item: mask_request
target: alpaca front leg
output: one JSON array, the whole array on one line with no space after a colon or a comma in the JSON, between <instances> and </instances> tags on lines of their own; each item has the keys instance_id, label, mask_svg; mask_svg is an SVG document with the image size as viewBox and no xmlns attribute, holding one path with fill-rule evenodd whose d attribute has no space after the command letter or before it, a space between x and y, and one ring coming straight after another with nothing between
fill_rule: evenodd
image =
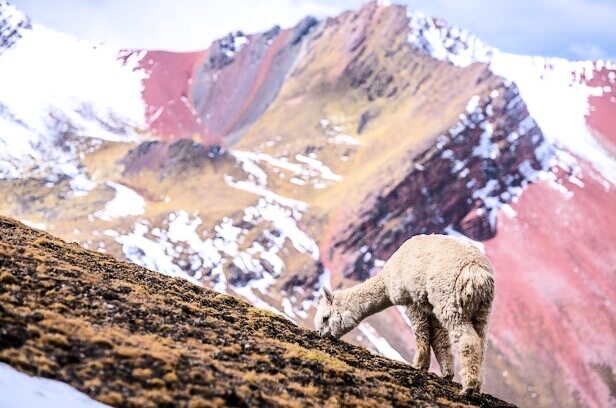
<instances>
[{"instance_id":1,"label":"alpaca front leg","mask_svg":"<svg viewBox=\"0 0 616 408\"><path fill-rule=\"evenodd\" d=\"M462 384L463 388L460 394L468 395L480 390L481 382L481 372L482 350L481 340L471 323L459 323L453 329L453 335L458 347L460 356L461 368L460 374L462 379Z\"/></svg>"},{"instance_id":2,"label":"alpaca front leg","mask_svg":"<svg viewBox=\"0 0 616 408\"><path fill-rule=\"evenodd\" d=\"M410 320L415 339L416 347L413 363L413 367L420 370L427 371L430 365L430 320L428 314L413 307L407 307L407 315Z\"/></svg>"},{"instance_id":3,"label":"alpaca front leg","mask_svg":"<svg viewBox=\"0 0 616 408\"><path fill-rule=\"evenodd\" d=\"M441 373L444 378L451 380L454 376L454 359L451 347L451 344L448 332L439 321L434 314L430 314L430 324L431 330L430 343L440 367Z\"/></svg>"}]
</instances>

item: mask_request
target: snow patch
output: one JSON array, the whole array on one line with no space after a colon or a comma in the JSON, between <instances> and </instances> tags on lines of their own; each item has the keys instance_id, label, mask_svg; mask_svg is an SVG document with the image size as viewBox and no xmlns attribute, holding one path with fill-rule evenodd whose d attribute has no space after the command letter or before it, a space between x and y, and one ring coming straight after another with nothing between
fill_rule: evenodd
<instances>
[{"instance_id":1,"label":"snow patch","mask_svg":"<svg viewBox=\"0 0 616 408\"><path fill-rule=\"evenodd\" d=\"M144 236L149 232L149 228L145 221L141 221L134 224L133 232L117 237L116 241L122 244L123 252L127 259L144 267L170 276L177 276L182 275L182 271L172 260L166 253L171 247L166 243L162 243Z\"/></svg>"},{"instance_id":2,"label":"snow patch","mask_svg":"<svg viewBox=\"0 0 616 408\"><path fill-rule=\"evenodd\" d=\"M338 181L342 181L342 177L333 173L330 168L325 165L320 161L316 159L300 154L296 154L295 159L300 162L307 164L310 168L320 174L320 178L321 177L326 180ZM309 170L309 174L313 174L315 173Z\"/></svg>"},{"instance_id":3,"label":"snow patch","mask_svg":"<svg viewBox=\"0 0 616 408\"><path fill-rule=\"evenodd\" d=\"M338 134L328 139L328 142L331 143L338 145L359 145L362 143L361 142L357 140L357 139L349 135L343 134Z\"/></svg>"},{"instance_id":4,"label":"snow patch","mask_svg":"<svg viewBox=\"0 0 616 408\"><path fill-rule=\"evenodd\" d=\"M255 184L254 182L242 180L240 181L236 181L230 176L225 176L226 183L231 187L258 195L267 199L285 206L294 208L300 211L304 211L307 207L306 203L302 201L293 199L279 195L260 185Z\"/></svg>"},{"instance_id":5,"label":"snow patch","mask_svg":"<svg viewBox=\"0 0 616 408\"><path fill-rule=\"evenodd\" d=\"M85 407L90 408L103 408L108 406L93 399L68 384L58 381L40 377L30 376L15 369L9 365L0 362L0 406L8 408L46 407L47 408L62 408L66 407L77 408Z\"/></svg>"},{"instance_id":6,"label":"snow patch","mask_svg":"<svg viewBox=\"0 0 616 408\"><path fill-rule=\"evenodd\" d=\"M77 170L74 174L72 178L69 183L73 194L73 196L77 197L86 195L95 188L97 184L93 181L83 172L79 171L79 169L75 169Z\"/></svg>"},{"instance_id":7,"label":"snow patch","mask_svg":"<svg viewBox=\"0 0 616 408\"><path fill-rule=\"evenodd\" d=\"M499 153L498 146L492 141L493 131L493 125L490 123L485 123L483 127L484 130L480 137L479 145L476 146L473 151L473 155L485 159L489 159L493 160L497 158Z\"/></svg>"},{"instance_id":8,"label":"snow patch","mask_svg":"<svg viewBox=\"0 0 616 408\"><path fill-rule=\"evenodd\" d=\"M515 82L526 105L545 136L549 141L574 153L587 160L610 182L616 183L616 160L596 141L586 122L586 118L589 113L589 97L603 95L603 89L599 87L591 87L585 83L594 75L595 63L588 61L573 62L557 58L528 57L499 52L493 55L490 66L493 72Z\"/></svg>"},{"instance_id":9,"label":"snow patch","mask_svg":"<svg viewBox=\"0 0 616 408\"><path fill-rule=\"evenodd\" d=\"M455 65L465 67L477 61L484 61L489 59L493 51L493 48L487 46L475 36L458 27L451 26L442 20L428 17L422 13L407 11L407 15L410 30L407 39L410 44L416 48L424 51L436 59L447 61Z\"/></svg>"},{"instance_id":10,"label":"snow patch","mask_svg":"<svg viewBox=\"0 0 616 408\"><path fill-rule=\"evenodd\" d=\"M25 219L21 219L20 222L32 228L33 228L45 231L47 230L47 224L40 222L39 223L30 221L30 220Z\"/></svg>"},{"instance_id":11,"label":"snow patch","mask_svg":"<svg viewBox=\"0 0 616 408\"><path fill-rule=\"evenodd\" d=\"M445 234L455 237L456 237L477 247L481 252L485 254L485 248L484 244L478 241L473 240L469 238L465 235L458 231L453 228L453 226L449 225L444 230ZM404 316L406 316L405 313ZM410 326L410 321L409 324Z\"/></svg>"},{"instance_id":12,"label":"snow patch","mask_svg":"<svg viewBox=\"0 0 616 408\"><path fill-rule=\"evenodd\" d=\"M121 184L113 182L106 182L106 184L115 190L115 197L111 201L107 202L104 209L95 213L94 215L99 218L106 221L110 221L115 218L131 216L136 216L144 214L145 210L145 200L135 191Z\"/></svg>"},{"instance_id":13,"label":"snow patch","mask_svg":"<svg viewBox=\"0 0 616 408\"><path fill-rule=\"evenodd\" d=\"M256 213L251 211L251 208L246 209L245 213L253 215L252 220L257 215L268 221L282 234L281 236L289 239L297 251L303 254L307 254L317 261L319 258L319 249L315 241L304 232L299 227L292 211L283 207L270 203L265 200L261 199L256 207ZM252 219L246 217L243 219Z\"/></svg>"},{"instance_id":14,"label":"snow patch","mask_svg":"<svg viewBox=\"0 0 616 408\"><path fill-rule=\"evenodd\" d=\"M231 58L243 48L249 41L248 37L246 37L243 33L238 31L237 33L231 33L220 41L220 46L222 51L226 57Z\"/></svg>"},{"instance_id":15,"label":"snow patch","mask_svg":"<svg viewBox=\"0 0 616 408\"><path fill-rule=\"evenodd\" d=\"M357 327L361 332L375 348L380 354L388 358L402 362L407 363L407 362L397 350L391 346L387 340L382 337L378 335L377 331L370 325L367 323L362 323Z\"/></svg>"},{"instance_id":16,"label":"snow patch","mask_svg":"<svg viewBox=\"0 0 616 408\"><path fill-rule=\"evenodd\" d=\"M481 100L480 96L476 95L475 95L471 97L466 106L466 112L470 114L471 114L476 111L479 105L480 100Z\"/></svg>"},{"instance_id":17,"label":"snow patch","mask_svg":"<svg viewBox=\"0 0 616 408\"><path fill-rule=\"evenodd\" d=\"M255 163L261 159L259 154L250 152L242 151L233 151L232 154L240 163L244 171L249 175L249 179L253 182L259 185L265 185L267 181L267 174Z\"/></svg>"},{"instance_id":18,"label":"snow patch","mask_svg":"<svg viewBox=\"0 0 616 408\"><path fill-rule=\"evenodd\" d=\"M298 163L289 162L288 158L276 158L263 153L234 150L230 152L241 164L242 168L249 176L248 180L240 182L233 182L232 178L228 178L234 187L255 193L263 196L267 196L272 199L276 199L277 195L267 190L267 174L259 165L259 163L264 163L270 166L273 172L278 174L282 177L281 170L290 173L289 181L294 184L299 185L311 184L314 188L323 188L327 186L327 181L341 181L342 177L334 173L330 168L314 157L300 154L295 154L295 159ZM283 199L278 201L283 202L290 199Z\"/></svg>"},{"instance_id":19,"label":"snow patch","mask_svg":"<svg viewBox=\"0 0 616 408\"><path fill-rule=\"evenodd\" d=\"M319 123L325 134L328 138L328 142L333 144L340 145L359 145L362 143L360 141L350 135L341 133L345 128L344 126L332 123L338 119L343 119L343 117L336 117L331 120L327 119L321 119Z\"/></svg>"},{"instance_id":20,"label":"snow patch","mask_svg":"<svg viewBox=\"0 0 616 408\"><path fill-rule=\"evenodd\" d=\"M295 322L295 320L297 317L294 311L293 310L293 306L288 298L283 298L281 304L282 302L283 311L287 316L289 318L293 321Z\"/></svg>"}]
</instances>

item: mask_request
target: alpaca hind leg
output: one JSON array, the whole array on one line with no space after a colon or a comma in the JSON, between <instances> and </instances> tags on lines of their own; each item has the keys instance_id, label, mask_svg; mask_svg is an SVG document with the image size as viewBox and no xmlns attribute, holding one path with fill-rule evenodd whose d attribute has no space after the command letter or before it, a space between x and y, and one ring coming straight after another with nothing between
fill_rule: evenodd
<instances>
[{"instance_id":1,"label":"alpaca hind leg","mask_svg":"<svg viewBox=\"0 0 616 408\"><path fill-rule=\"evenodd\" d=\"M462 322L454 325L452 332L453 337L458 347L460 357L461 367L460 375L462 380L462 384L463 388L461 394L469 395L479 390L481 383L481 359L482 349L481 340L474 327L470 322Z\"/></svg>"},{"instance_id":2,"label":"alpaca hind leg","mask_svg":"<svg viewBox=\"0 0 616 408\"><path fill-rule=\"evenodd\" d=\"M413 367L420 370L427 371L430 365L430 323L429 314L415 307L409 306L407 309L407 315L410 320L415 339L416 347L413 363Z\"/></svg>"},{"instance_id":3,"label":"alpaca hind leg","mask_svg":"<svg viewBox=\"0 0 616 408\"><path fill-rule=\"evenodd\" d=\"M440 367L441 373L443 377L450 380L453 379L454 373L454 359L451 347L451 344L448 332L438 320L434 314L430 314L430 324L431 330L430 343Z\"/></svg>"},{"instance_id":4,"label":"alpaca hind leg","mask_svg":"<svg viewBox=\"0 0 616 408\"><path fill-rule=\"evenodd\" d=\"M486 305L481 305L476 315L473 319L473 326L478 335L480 339L481 347L480 363L479 384L477 388L478 392L483 381L482 368L486 353L488 333L487 332L490 313L490 305L488 304Z\"/></svg>"}]
</instances>

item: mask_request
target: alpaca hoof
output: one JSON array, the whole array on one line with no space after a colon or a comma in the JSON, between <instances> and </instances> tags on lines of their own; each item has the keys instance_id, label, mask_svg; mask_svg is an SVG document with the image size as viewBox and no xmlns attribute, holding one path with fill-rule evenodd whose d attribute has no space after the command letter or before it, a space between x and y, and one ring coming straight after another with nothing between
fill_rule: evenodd
<instances>
[{"instance_id":1,"label":"alpaca hoof","mask_svg":"<svg viewBox=\"0 0 616 408\"><path fill-rule=\"evenodd\" d=\"M448 381L452 381L454 377L454 374L447 374L442 377L442 378Z\"/></svg>"},{"instance_id":2,"label":"alpaca hoof","mask_svg":"<svg viewBox=\"0 0 616 408\"><path fill-rule=\"evenodd\" d=\"M476 393L479 393L479 386L466 386L468 387L463 387L459 394L463 396L470 396Z\"/></svg>"}]
</instances>

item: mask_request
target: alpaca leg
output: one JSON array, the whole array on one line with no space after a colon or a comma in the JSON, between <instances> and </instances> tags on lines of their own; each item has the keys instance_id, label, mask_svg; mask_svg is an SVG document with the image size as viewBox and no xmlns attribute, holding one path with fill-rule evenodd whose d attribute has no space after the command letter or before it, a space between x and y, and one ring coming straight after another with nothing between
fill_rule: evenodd
<instances>
[{"instance_id":1,"label":"alpaca leg","mask_svg":"<svg viewBox=\"0 0 616 408\"><path fill-rule=\"evenodd\" d=\"M478 335L480 339L481 346L480 365L479 384L477 388L478 392L483 381L482 369L487 347L487 340L488 336L487 334L488 324L490 313L490 304L486 305L481 305L473 321L473 326Z\"/></svg>"},{"instance_id":2,"label":"alpaca leg","mask_svg":"<svg viewBox=\"0 0 616 408\"><path fill-rule=\"evenodd\" d=\"M430 320L428 314L414 307L407 307L407 316L409 317L414 334L416 346L416 350L414 356L413 367L420 370L427 371L430 365Z\"/></svg>"},{"instance_id":3,"label":"alpaca leg","mask_svg":"<svg viewBox=\"0 0 616 408\"><path fill-rule=\"evenodd\" d=\"M430 343L440 367L441 373L443 377L450 380L453 379L454 373L454 359L451 347L451 344L448 332L438 320L434 314L430 314L430 324L431 330Z\"/></svg>"},{"instance_id":4,"label":"alpaca leg","mask_svg":"<svg viewBox=\"0 0 616 408\"><path fill-rule=\"evenodd\" d=\"M463 388L461 393L467 395L472 393L480 388L481 376L481 360L482 350L481 339L470 322L461 322L454 326L452 332L454 339L458 346L460 356L461 368L460 374L462 379L462 384Z\"/></svg>"}]
</instances>

